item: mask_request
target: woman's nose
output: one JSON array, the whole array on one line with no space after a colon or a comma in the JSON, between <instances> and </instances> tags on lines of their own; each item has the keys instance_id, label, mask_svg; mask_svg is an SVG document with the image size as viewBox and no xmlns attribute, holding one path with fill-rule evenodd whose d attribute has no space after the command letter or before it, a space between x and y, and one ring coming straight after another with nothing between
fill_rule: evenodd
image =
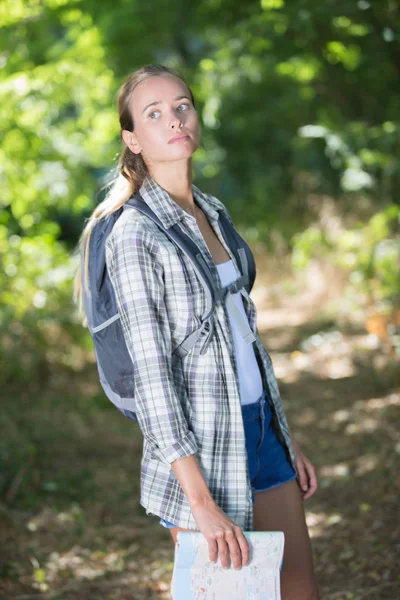
<instances>
[{"instance_id":1,"label":"woman's nose","mask_svg":"<svg viewBox=\"0 0 400 600\"><path fill-rule=\"evenodd\" d=\"M171 127L175 125L177 127L180 125L181 121L180 117L179 117L175 111L172 111L170 118L170 125Z\"/></svg>"}]
</instances>

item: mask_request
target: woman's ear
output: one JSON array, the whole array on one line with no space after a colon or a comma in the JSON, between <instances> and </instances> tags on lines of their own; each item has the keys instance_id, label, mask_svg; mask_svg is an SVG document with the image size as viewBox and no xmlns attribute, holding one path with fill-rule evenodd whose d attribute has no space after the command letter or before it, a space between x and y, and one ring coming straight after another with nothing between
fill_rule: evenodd
<instances>
[{"instance_id":1,"label":"woman's ear","mask_svg":"<svg viewBox=\"0 0 400 600\"><path fill-rule=\"evenodd\" d=\"M139 144L134 133L130 131L126 130L122 130L121 134L124 142L129 148L133 153L138 154L140 153L142 149Z\"/></svg>"}]
</instances>

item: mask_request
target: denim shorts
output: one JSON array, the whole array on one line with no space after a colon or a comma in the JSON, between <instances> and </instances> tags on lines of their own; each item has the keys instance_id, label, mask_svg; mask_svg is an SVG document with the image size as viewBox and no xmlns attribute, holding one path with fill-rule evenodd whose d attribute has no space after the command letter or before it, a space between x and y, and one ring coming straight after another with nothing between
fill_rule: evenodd
<instances>
[{"instance_id":1,"label":"denim shorts","mask_svg":"<svg viewBox=\"0 0 400 600\"><path fill-rule=\"evenodd\" d=\"M297 474L287 456L285 450L272 425L272 415L269 397L266 389L255 403L241 405L242 411L249 467L249 472L252 489L252 499L254 505L255 501L254 494L274 488L296 478ZM172 528L177 526L161 518L160 524L167 528Z\"/></svg>"}]
</instances>

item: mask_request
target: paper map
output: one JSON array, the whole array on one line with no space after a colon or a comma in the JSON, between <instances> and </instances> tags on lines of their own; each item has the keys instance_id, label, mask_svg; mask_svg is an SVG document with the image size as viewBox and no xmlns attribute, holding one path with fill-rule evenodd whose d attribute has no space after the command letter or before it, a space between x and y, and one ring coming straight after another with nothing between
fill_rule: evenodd
<instances>
[{"instance_id":1,"label":"paper map","mask_svg":"<svg viewBox=\"0 0 400 600\"><path fill-rule=\"evenodd\" d=\"M171 592L173 600L220 600L226 598L230 600L280 600L280 571L283 559L284 543L284 532L243 532L250 546L250 563L237 571L233 568L232 563L229 569L222 569L219 557L216 563L210 563L208 556L208 546L205 536L200 532L179 531L175 551L174 569L171 584Z\"/></svg>"}]
</instances>

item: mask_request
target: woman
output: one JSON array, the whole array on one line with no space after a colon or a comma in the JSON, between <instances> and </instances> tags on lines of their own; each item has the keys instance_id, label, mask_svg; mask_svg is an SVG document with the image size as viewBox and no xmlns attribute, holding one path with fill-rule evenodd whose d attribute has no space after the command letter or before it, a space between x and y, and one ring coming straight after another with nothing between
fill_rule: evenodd
<instances>
[{"instance_id":1,"label":"woman","mask_svg":"<svg viewBox=\"0 0 400 600\"><path fill-rule=\"evenodd\" d=\"M302 502L313 494L317 488L315 470L289 432L271 361L257 334L255 306L245 288L232 295L238 311L228 310L224 303L218 304L205 331L188 355L172 366L172 350L198 327L206 306L205 293L190 261L152 220L135 210L128 210L119 218L106 242L107 267L115 292L125 339L134 369L137 418L143 435L143 453L141 463L141 503L149 514L159 515L161 526L168 527L175 543L178 530L201 530L208 543L210 561L221 560L221 566L239 568L249 561L249 547L242 530L282 530L285 535L285 551L281 574L283 600L317 600L318 594L313 568L311 547ZM107 197L94 211L81 236L80 244L87 244L91 229L96 221L119 209L137 189L167 228L177 222L198 246L218 285L224 287L241 276L235 258L222 236L218 221L220 210L233 222L223 202L192 185L192 156L200 144L200 126L192 92L182 76L174 70L161 65L146 65L129 76L117 95L123 147L119 163L119 175ZM245 319L250 334L244 340L237 320ZM80 296L81 275L77 273L75 295Z\"/></svg>"}]
</instances>

